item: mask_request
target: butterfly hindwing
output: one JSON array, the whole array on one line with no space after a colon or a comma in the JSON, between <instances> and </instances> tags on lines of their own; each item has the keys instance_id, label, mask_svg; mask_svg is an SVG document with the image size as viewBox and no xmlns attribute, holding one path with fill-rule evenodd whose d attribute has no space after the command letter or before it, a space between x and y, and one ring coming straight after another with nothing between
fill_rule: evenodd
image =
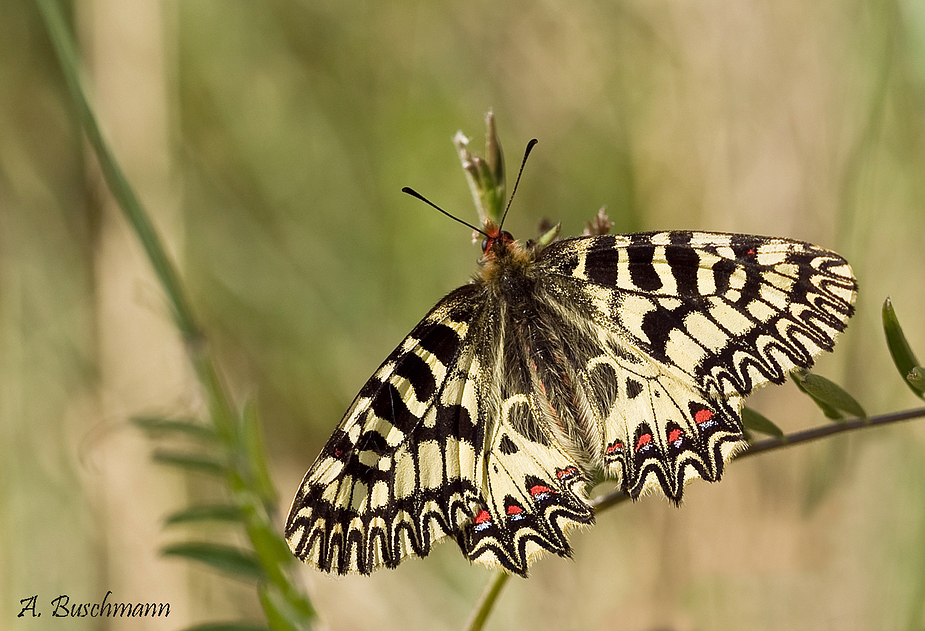
<instances>
[{"instance_id":1,"label":"butterfly hindwing","mask_svg":"<svg viewBox=\"0 0 925 631\"><path fill-rule=\"evenodd\" d=\"M506 309L488 300L487 313L502 313L501 325L482 337L483 348L478 355L487 358L488 369L482 373L480 391L484 397L480 411L484 415L480 423L486 427L484 455L478 473L481 491L481 505L468 529L464 551L470 559L491 566L499 566L510 572L525 575L532 560L546 551L567 557L572 552L565 535L571 528L593 523L593 512L587 500L587 478L564 446L563 436L555 434L550 428L556 426L555 414L543 389L536 387L536 364L527 356L528 348L523 329L506 317Z\"/></svg>"},{"instance_id":2,"label":"butterfly hindwing","mask_svg":"<svg viewBox=\"0 0 925 631\"><path fill-rule=\"evenodd\" d=\"M510 423L500 423L496 429L492 449L486 452L484 478L483 506L469 527L465 550L469 559L493 566L500 566L510 572L525 575L533 559L546 551L567 557L571 552L566 535L573 527L593 523L593 512L586 498L586 479L568 455L552 443L544 444L520 435ZM505 414L530 414L531 401L524 395L504 400Z\"/></svg>"}]
</instances>

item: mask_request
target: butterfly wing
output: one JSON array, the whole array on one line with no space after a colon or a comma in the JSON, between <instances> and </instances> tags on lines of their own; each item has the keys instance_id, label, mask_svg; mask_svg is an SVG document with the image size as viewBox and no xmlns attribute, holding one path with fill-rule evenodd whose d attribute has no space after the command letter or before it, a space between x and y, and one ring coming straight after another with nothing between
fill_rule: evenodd
<instances>
[{"instance_id":1,"label":"butterfly wing","mask_svg":"<svg viewBox=\"0 0 925 631\"><path fill-rule=\"evenodd\" d=\"M499 304L486 311L499 315L496 327L482 326L482 331L496 331L480 338L481 349L476 355L485 360L484 369L473 372L473 379L480 384L480 425L486 427L483 456L477 473L481 497L476 516L466 529L464 551L470 559L491 566L500 566L509 572L524 575L535 558L548 551L565 557L571 553L566 534L575 527L592 523L594 516L586 495L587 479L572 455L567 452L562 441L548 431L549 419L553 412L545 395L537 386L531 358L522 333L503 317L506 308Z\"/></svg>"},{"instance_id":2,"label":"butterfly wing","mask_svg":"<svg viewBox=\"0 0 925 631\"><path fill-rule=\"evenodd\" d=\"M573 461L557 446L529 434L535 402L529 397L529 382L512 374L527 364L504 360L504 328L498 317L499 305L486 304L479 285L465 285L444 298L415 328L366 383L301 484L287 519L286 537L294 553L309 564L327 572L367 574L380 567L394 567L407 556L425 556L435 542L452 536L470 560L524 575L531 559L544 550L563 555L570 553L564 533L576 523L589 523L594 516L584 497L583 479Z\"/></svg>"},{"instance_id":3,"label":"butterfly wing","mask_svg":"<svg viewBox=\"0 0 925 631\"><path fill-rule=\"evenodd\" d=\"M342 574L353 572L367 574L380 567L394 567L407 555L425 556L435 542L449 535L458 535L470 518L479 494L474 475L482 441L478 424L475 384L466 377L471 366L471 350L464 344L481 305L475 299L476 287L467 284L445 297L410 333L365 384L301 484L291 508L286 527L286 537L295 555L324 571Z\"/></svg>"},{"instance_id":4,"label":"butterfly wing","mask_svg":"<svg viewBox=\"0 0 925 631\"><path fill-rule=\"evenodd\" d=\"M679 502L687 478L719 479L725 461L744 443L738 416L745 396L760 384L782 381L794 367L808 367L819 352L830 349L852 312L856 283L846 261L831 252L797 241L709 233L671 232L567 240L548 247L522 274L509 266L497 278L488 274L448 295L424 318L367 382L300 486L287 522L286 536L295 554L324 571L368 573L379 567L393 567L408 555L425 556L436 541L452 536L469 559L522 575L541 551L568 556L567 530L594 521L585 493L588 473L601 466L634 497L654 487Z\"/></svg>"},{"instance_id":5,"label":"butterfly wing","mask_svg":"<svg viewBox=\"0 0 925 631\"><path fill-rule=\"evenodd\" d=\"M693 475L713 481L720 478L724 462L744 444L739 413L745 396L761 384L782 382L791 369L810 366L818 353L830 349L852 313L857 283L846 261L832 252L806 243L776 238L679 231L579 238L556 243L543 252L538 262L542 289L539 295L559 317L569 357L589 413L601 424L604 469L633 496L660 487L669 498L680 501L685 480Z\"/></svg>"}]
</instances>

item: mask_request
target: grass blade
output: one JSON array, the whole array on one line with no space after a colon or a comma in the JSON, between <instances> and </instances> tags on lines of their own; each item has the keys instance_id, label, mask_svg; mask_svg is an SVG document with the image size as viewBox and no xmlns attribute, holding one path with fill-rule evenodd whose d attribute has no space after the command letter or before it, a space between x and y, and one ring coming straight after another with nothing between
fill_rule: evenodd
<instances>
[{"instance_id":1,"label":"grass blade","mask_svg":"<svg viewBox=\"0 0 925 631\"><path fill-rule=\"evenodd\" d=\"M169 556L175 556L199 562L230 576L251 580L260 580L265 578L265 572L253 554L245 550L226 545L206 542L185 542L168 546L162 549L162 554Z\"/></svg>"},{"instance_id":2,"label":"grass blade","mask_svg":"<svg viewBox=\"0 0 925 631\"><path fill-rule=\"evenodd\" d=\"M917 387L916 383L909 379L910 373L920 365L906 338L896 315L889 296L884 302L882 309L882 320L888 348L895 365L907 386L920 398L924 398L925 387Z\"/></svg>"},{"instance_id":3,"label":"grass blade","mask_svg":"<svg viewBox=\"0 0 925 631\"><path fill-rule=\"evenodd\" d=\"M745 428L760 433L778 438L782 438L785 434L777 425L761 414L746 406L742 411L742 421Z\"/></svg>"},{"instance_id":4,"label":"grass blade","mask_svg":"<svg viewBox=\"0 0 925 631\"><path fill-rule=\"evenodd\" d=\"M238 506L227 504L210 504L206 505L198 505L189 507L171 514L165 520L165 525L174 525L186 523L192 523L204 521L239 522L243 521L243 514L241 510Z\"/></svg>"}]
</instances>

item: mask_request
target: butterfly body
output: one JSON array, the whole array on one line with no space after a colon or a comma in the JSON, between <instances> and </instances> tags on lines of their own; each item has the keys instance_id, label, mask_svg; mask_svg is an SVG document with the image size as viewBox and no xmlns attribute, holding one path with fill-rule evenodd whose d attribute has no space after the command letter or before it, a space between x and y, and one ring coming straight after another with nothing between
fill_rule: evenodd
<instances>
[{"instance_id":1,"label":"butterfly body","mask_svg":"<svg viewBox=\"0 0 925 631\"><path fill-rule=\"evenodd\" d=\"M437 540L451 536L469 559L522 575L540 553L569 554L568 531L594 522L587 494L591 479L610 478L633 497L657 489L678 503L689 479L719 480L726 460L745 445L739 414L745 396L760 384L783 381L793 367L808 367L817 353L831 348L853 310L856 283L848 264L835 253L795 240L685 231L583 237L555 242L544 248L489 226L477 276L441 300L384 362L359 393L298 491L286 526L288 542L299 557L325 571L367 573L378 567L393 567L408 555L425 556Z\"/></svg>"},{"instance_id":2,"label":"butterfly body","mask_svg":"<svg viewBox=\"0 0 925 631\"><path fill-rule=\"evenodd\" d=\"M519 421L514 427L520 434L541 442L549 438L558 443L589 479L601 468L602 433L582 390L574 387L580 382L573 365L567 360L566 344L570 341L563 334L560 318L549 307L557 301L544 281L543 267L537 261L543 251L536 245L522 246L506 233L502 233L498 238L486 244L480 273L472 282L484 287L484 315L497 318L500 324L497 328L503 335L496 343L505 368L501 378L510 383L512 391L532 393L532 414L514 417Z\"/></svg>"}]
</instances>

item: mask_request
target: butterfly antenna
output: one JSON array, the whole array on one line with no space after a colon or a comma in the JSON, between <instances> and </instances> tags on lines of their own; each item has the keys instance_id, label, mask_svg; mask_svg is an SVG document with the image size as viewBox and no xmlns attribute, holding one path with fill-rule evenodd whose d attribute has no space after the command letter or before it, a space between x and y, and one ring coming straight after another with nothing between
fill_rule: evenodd
<instances>
[{"instance_id":1,"label":"butterfly antenna","mask_svg":"<svg viewBox=\"0 0 925 631\"><path fill-rule=\"evenodd\" d=\"M538 141L534 138L529 141L525 150L521 165L510 196L500 223L499 228L503 225L505 219L514 197L527 160L530 153Z\"/></svg>"},{"instance_id":2,"label":"butterfly antenna","mask_svg":"<svg viewBox=\"0 0 925 631\"><path fill-rule=\"evenodd\" d=\"M486 237L489 235L482 230L463 220L451 214L438 206L413 189L407 186L400 189L405 193L422 201L440 212L450 218L470 228Z\"/></svg>"}]
</instances>

